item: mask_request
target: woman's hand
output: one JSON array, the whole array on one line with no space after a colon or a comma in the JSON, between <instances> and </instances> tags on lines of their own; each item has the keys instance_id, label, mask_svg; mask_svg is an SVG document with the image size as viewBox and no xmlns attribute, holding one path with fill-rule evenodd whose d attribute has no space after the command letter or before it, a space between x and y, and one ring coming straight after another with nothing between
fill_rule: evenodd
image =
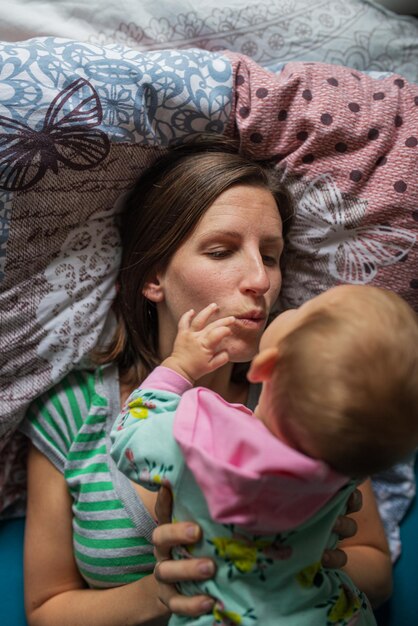
<instances>
[{"instance_id":1,"label":"woman's hand","mask_svg":"<svg viewBox=\"0 0 418 626\"><path fill-rule=\"evenodd\" d=\"M333 528L333 532L337 534L341 540L353 537L357 532L357 525L356 521L347 515L360 511L362 507L362 494L357 488L351 495L347 503L346 516L339 516ZM345 552L338 548L331 550L325 550L322 559L322 565L327 568L340 569L344 567L347 563L347 556Z\"/></svg>"},{"instance_id":2,"label":"woman's hand","mask_svg":"<svg viewBox=\"0 0 418 626\"><path fill-rule=\"evenodd\" d=\"M213 608L214 600L208 596L203 595L187 596L180 594L174 584L181 581L202 581L213 577L215 570L214 562L210 559L195 558L178 560L173 560L171 556L172 548L179 545L188 545L193 544L201 538L201 530L196 524L188 522L171 523L172 498L169 489L162 487L159 491L157 502L155 509L157 518L160 524L153 532L154 553L157 561L154 571L154 576L158 584L158 595L161 602L173 613L194 617L208 612Z\"/></svg>"}]
</instances>

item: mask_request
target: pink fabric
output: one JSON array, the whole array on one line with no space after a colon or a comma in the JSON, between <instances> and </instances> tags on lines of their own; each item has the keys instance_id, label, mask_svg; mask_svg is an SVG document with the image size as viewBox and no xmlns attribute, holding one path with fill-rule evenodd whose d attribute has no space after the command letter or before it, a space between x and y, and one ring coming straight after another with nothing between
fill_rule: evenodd
<instances>
[{"instance_id":1,"label":"pink fabric","mask_svg":"<svg viewBox=\"0 0 418 626\"><path fill-rule=\"evenodd\" d=\"M298 207L297 216L286 246L286 268L281 296L287 308L294 307L335 284L366 283L392 290L402 296L414 309L418 311L418 183L418 87L395 74L377 80L353 69L330 64L290 62L278 74L273 74L249 58L232 52L225 52L232 62L236 79L235 107L231 117L234 125L230 133L239 136L241 149L258 159L277 163Z\"/></svg>"},{"instance_id":2,"label":"pink fabric","mask_svg":"<svg viewBox=\"0 0 418 626\"><path fill-rule=\"evenodd\" d=\"M218 395L208 389L197 387L184 394L177 410L174 425L174 436L182 451L188 466L205 496L211 516L220 523L236 523L255 533L265 534L287 530L304 522L316 512L347 482L348 478L338 474L321 461L310 458L293 449L272 435L268 429L245 406L228 404Z\"/></svg>"},{"instance_id":3,"label":"pink fabric","mask_svg":"<svg viewBox=\"0 0 418 626\"><path fill-rule=\"evenodd\" d=\"M185 378L171 369L163 366L157 366L141 384L141 388L147 388L174 393L181 396L186 391L192 389L192 384Z\"/></svg>"}]
</instances>

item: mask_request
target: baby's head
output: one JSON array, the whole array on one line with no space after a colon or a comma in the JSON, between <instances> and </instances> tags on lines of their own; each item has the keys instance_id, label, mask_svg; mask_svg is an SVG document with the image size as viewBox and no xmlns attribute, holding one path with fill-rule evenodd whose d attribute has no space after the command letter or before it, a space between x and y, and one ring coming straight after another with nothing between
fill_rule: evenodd
<instances>
[{"instance_id":1,"label":"baby's head","mask_svg":"<svg viewBox=\"0 0 418 626\"><path fill-rule=\"evenodd\" d=\"M298 309L286 312L276 318L265 331L260 343L260 352L253 360L248 376L251 382L264 382L256 414L274 434L305 454L324 460L334 469L346 475L365 476L392 465L411 453L418 444L418 317L402 299L391 292L373 287L344 285L329 290L307 302Z\"/></svg>"}]
</instances>

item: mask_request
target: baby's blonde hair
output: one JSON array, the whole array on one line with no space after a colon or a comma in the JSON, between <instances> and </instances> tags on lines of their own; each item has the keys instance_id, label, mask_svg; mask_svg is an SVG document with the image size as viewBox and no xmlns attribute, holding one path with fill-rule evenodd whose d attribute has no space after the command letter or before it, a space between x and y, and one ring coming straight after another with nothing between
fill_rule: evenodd
<instances>
[{"instance_id":1,"label":"baby's blonde hair","mask_svg":"<svg viewBox=\"0 0 418 626\"><path fill-rule=\"evenodd\" d=\"M370 286L350 286L345 298L340 300L337 305L316 309L298 326L279 343L280 356L274 378L272 411L279 412L291 438L296 426L306 433L316 455L342 474L354 476L365 476L392 465L413 451L418 442L418 318L406 302L392 292Z\"/></svg>"}]
</instances>

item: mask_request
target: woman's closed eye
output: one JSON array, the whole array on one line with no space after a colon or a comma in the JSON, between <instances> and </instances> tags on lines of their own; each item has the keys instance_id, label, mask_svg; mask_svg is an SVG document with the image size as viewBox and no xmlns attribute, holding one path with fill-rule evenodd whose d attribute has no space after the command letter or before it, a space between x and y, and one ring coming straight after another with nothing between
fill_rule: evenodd
<instances>
[{"instance_id":1,"label":"woman's closed eye","mask_svg":"<svg viewBox=\"0 0 418 626\"><path fill-rule=\"evenodd\" d=\"M279 263L280 257L276 255L277 256L269 255L263 255L262 258L263 258L263 262L266 266L273 267L278 265Z\"/></svg>"},{"instance_id":2,"label":"woman's closed eye","mask_svg":"<svg viewBox=\"0 0 418 626\"><path fill-rule=\"evenodd\" d=\"M206 252L206 255L214 259L220 259L225 258L229 256L233 253L233 250L229 249L216 249L218 250L214 250Z\"/></svg>"},{"instance_id":3,"label":"woman's closed eye","mask_svg":"<svg viewBox=\"0 0 418 626\"><path fill-rule=\"evenodd\" d=\"M229 248L230 249L221 249L213 250L206 252L207 256L213 259L223 259L233 255L234 250ZM264 264L269 267L273 267L278 265L280 258L280 254L260 254Z\"/></svg>"}]
</instances>

